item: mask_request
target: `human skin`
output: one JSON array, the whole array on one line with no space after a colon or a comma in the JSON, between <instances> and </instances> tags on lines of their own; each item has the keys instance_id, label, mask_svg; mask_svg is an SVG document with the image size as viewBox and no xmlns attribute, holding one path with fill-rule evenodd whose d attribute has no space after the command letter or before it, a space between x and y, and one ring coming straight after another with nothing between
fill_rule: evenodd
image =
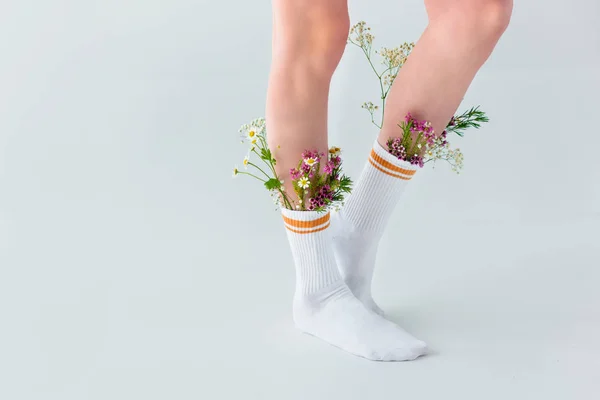
<instances>
[{"instance_id":1,"label":"human skin","mask_svg":"<svg viewBox=\"0 0 600 400\"><path fill-rule=\"evenodd\" d=\"M277 161L276 168L278 174L284 181L284 187L290 199L297 200L289 174L290 168L296 167L304 150L316 150L327 154L328 148L327 127L328 98L331 79L345 49L350 24L346 0L273 0L273 29L271 70L267 95L266 117L268 134L266 139Z\"/></svg>"},{"instance_id":2,"label":"human skin","mask_svg":"<svg viewBox=\"0 0 600 400\"><path fill-rule=\"evenodd\" d=\"M512 0L426 0L425 5L428 13L429 23L407 60L399 72L386 99L386 110L382 127L377 141L385 147L388 138L402 136L402 129L397 125L410 112L417 120L428 120L432 125L434 132L441 134L458 107L477 72L489 57L501 36L507 27L512 13Z\"/></svg>"},{"instance_id":3,"label":"human skin","mask_svg":"<svg viewBox=\"0 0 600 400\"><path fill-rule=\"evenodd\" d=\"M331 79L345 49L350 23L348 13L347 0L273 0L273 20L272 59L267 96L266 115L269 145L277 161L276 169L288 194L294 193L289 170L297 165L304 150L315 150L326 153L328 148L327 133L328 98ZM386 101L386 111L378 140L384 147L388 138L401 136L402 132L398 125L409 112L417 119L430 121L435 132L441 133L458 107L475 75L488 58L508 25L512 11L512 0L424 0L429 20L428 25L395 80ZM294 194L289 199L298 199Z\"/></svg>"}]
</instances>

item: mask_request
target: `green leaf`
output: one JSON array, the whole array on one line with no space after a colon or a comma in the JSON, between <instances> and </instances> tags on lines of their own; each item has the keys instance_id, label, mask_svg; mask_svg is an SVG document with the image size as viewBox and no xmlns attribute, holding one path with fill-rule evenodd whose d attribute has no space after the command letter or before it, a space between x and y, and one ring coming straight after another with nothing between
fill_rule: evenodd
<instances>
[{"instance_id":1,"label":"green leaf","mask_svg":"<svg viewBox=\"0 0 600 400\"><path fill-rule=\"evenodd\" d=\"M274 178L271 178L264 183L265 187L269 190L277 189L281 187L281 183L278 179Z\"/></svg>"},{"instance_id":2,"label":"green leaf","mask_svg":"<svg viewBox=\"0 0 600 400\"><path fill-rule=\"evenodd\" d=\"M263 160L267 161L271 161L272 157L270 149L266 148L261 148L261 150L260 155Z\"/></svg>"}]
</instances>

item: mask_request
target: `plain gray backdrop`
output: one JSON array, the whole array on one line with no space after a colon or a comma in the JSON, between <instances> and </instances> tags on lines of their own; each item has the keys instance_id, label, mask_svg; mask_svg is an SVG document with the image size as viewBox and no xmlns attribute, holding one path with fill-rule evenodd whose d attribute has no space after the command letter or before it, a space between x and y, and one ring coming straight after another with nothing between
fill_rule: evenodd
<instances>
[{"instance_id":1,"label":"plain gray backdrop","mask_svg":"<svg viewBox=\"0 0 600 400\"><path fill-rule=\"evenodd\" d=\"M270 3L266 1L146 0L57 0L52 2L3 0L0 18L0 398L8 400L157 399L364 399L387 398L438 399L596 399L600 394L600 244L600 170L598 120L600 113L600 6L597 0L557 1L517 0L511 26L474 82L460 109L480 104L492 122L454 142L466 155L464 174L457 176L444 166L424 170L407 191L381 244L374 289L376 298L394 321L429 343L435 353L412 363L373 363L349 355L294 330L291 317L293 269L281 221L266 192L250 179L231 180L232 165L241 163L246 148L239 144L237 128L251 119L263 115L270 56ZM359 104L377 97L377 85L358 49L348 48L333 81L330 106L330 143L342 146L347 172L356 178L377 133ZM377 47L417 40L427 21L422 1L350 1L352 23L365 19L374 29Z\"/></svg>"}]
</instances>

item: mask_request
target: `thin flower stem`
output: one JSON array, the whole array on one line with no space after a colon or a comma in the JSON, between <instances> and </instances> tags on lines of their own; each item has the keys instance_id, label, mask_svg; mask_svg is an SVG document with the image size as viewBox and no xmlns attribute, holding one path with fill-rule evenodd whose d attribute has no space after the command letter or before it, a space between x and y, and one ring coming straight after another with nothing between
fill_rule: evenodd
<instances>
[{"instance_id":1,"label":"thin flower stem","mask_svg":"<svg viewBox=\"0 0 600 400\"><path fill-rule=\"evenodd\" d=\"M385 108L385 100L388 91L384 90L382 79L383 74L391 68L386 69L382 74L379 74L376 69L371 60L371 56L369 52L364 47L350 39L349 40L350 43L353 44L361 49L365 55L369 64L376 75L379 81L381 94L382 106L381 111L382 109L381 116L381 123L379 124L375 123L372 116L372 123L380 129L382 128L384 118Z\"/></svg>"},{"instance_id":2,"label":"thin flower stem","mask_svg":"<svg viewBox=\"0 0 600 400\"><path fill-rule=\"evenodd\" d=\"M381 129L381 126L376 123L374 119L374 114L375 113L371 112L371 122L380 129Z\"/></svg>"},{"instance_id":3,"label":"thin flower stem","mask_svg":"<svg viewBox=\"0 0 600 400\"><path fill-rule=\"evenodd\" d=\"M263 159L261 155L255 149L251 150L266 164L273 173L275 179L280 180L280 179L275 169L271 160L268 161ZM290 201L286 193L282 189L278 189L283 201L285 206L290 209L293 209ZM263 147L260 149L264 148L268 148L268 145L263 137L259 137L260 142ZM270 176L257 166L254 166L263 172L267 176L270 178ZM272 154L271 157L272 160Z\"/></svg>"},{"instance_id":4,"label":"thin flower stem","mask_svg":"<svg viewBox=\"0 0 600 400\"><path fill-rule=\"evenodd\" d=\"M383 93L383 86L380 78L380 82L382 93L382 99L381 97L382 105L381 120L380 129L383 124L384 120L385 109L387 93Z\"/></svg>"},{"instance_id":5,"label":"thin flower stem","mask_svg":"<svg viewBox=\"0 0 600 400\"><path fill-rule=\"evenodd\" d=\"M381 99L381 124L374 124L381 129L384 119L386 102L385 101L387 96L387 92L384 88L382 77L390 68L386 69L380 75L377 71L372 62L369 54L363 49L363 53L364 52L371 67L375 73L378 79L380 87Z\"/></svg>"},{"instance_id":6,"label":"thin flower stem","mask_svg":"<svg viewBox=\"0 0 600 400\"><path fill-rule=\"evenodd\" d=\"M369 63L369 64L376 75L378 79L380 87L380 91L381 95L380 97L382 102L381 121L381 125L383 125L385 110L385 99L387 95L385 90L384 87L382 79L383 74L379 74L373 64L370 56L364 48L363 47L363 51Z\"/></svg>"},{"instance_id":7,"label":"thin flower stem","mask_svg":"<svg viewBox=\"0 0 600 400\"><path fill-rule=\"evenodd\" d=\"M271 159L273 159L273 155L270 149L269 148L265 138L264 137L260 137L260 140L263 146L263 148L269 149ZM266 160L263 160L269 167L272 171L276 178L279 179L272 163L270 159L268 163L267 162ZM258 156L262 159L262 157Z\"/></svg>"},{"instance_id":8,"label":"thin flower stem","mask_svg":"<svg viewBox=\"0 0 600 400\"><path fill-rule=\"evenodd\" d=\"M381 79L381 75L378 73L371 60L371 57L364 47L361 47L372 69L379 79Z\"/></svg>"},{"instance_id":9,"label":"thin flower stem","mask_svg":"<svg viewBox=\"0 0 600 400\"><path fill-rule=\"evenodd\" d=\"M278 178L274 168L272 164L263 159L260 154L255 150L257 149L253 149L252 152L253 152L269 167L275 176L275 178Z\"/></svg>"},{"instance_id":10,"label":"thin flower stem","mask_svg":"<svg viewBox=\"0 0 600 400\"><path fill-rule=\"evenodd\" d=\"M411 151L412 154L417 154L416 150L420 140L421 140L422 134L421 132L420 132L417 137L417 138L414 143L412 148Z\"/></svg>"},{"instance_id":11,"label":"thin flower stem","mask_svg":"<svg viewBox=\"0 0 600 400\"><path fill-rule=\"evenodd\" d=\"M237 170L239 171L236 173L241 174L248 175L254 178L259 180L264 183L267 181L253 174L248 172L241 171Z\"/></svg>"},{"instance_id":12,"label":"thin flower stem","mask_svg":"<svg viewBox=\"0 0 600 400\"><path fill-rule=\"evenodd\" d=\"M284 203L288 209L293 209L289 200L287 197L287 195L282 189L278 189L281 195L284 202Z\"/></svg>"},{"instance_id":13,"label":"thin flower stem","mask_svg":"<svg viewBox=\"0 0 600 400\"><path fill-rule=\"evenodd\" d=\"M255 164L251 162L248 162L247 164L252 166L259 170L261 172L268 178L270 179L272 177L268 175L265 171Z\"/></svg>"}]
</instances>

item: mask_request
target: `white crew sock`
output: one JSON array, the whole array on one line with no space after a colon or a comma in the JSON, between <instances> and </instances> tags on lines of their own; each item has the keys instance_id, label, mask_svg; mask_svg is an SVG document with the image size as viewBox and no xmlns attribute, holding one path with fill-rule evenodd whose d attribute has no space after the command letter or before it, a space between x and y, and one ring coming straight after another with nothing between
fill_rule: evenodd
<instances>
[{"instance_id":1,"label":"white crew sock","mask_svg":"<svg viewBox=\"0 0 600 400\"><path fill-rule=\"evenodd\" d=\"M294 321L298 328L350 353L372 360L385 361L399 361L412 360L426 353L425 343L413 337L398 326L366 308L352 293L343 280L336 265L329 228L331 214L306 211L295 211L283 209L282 213L296 269L296 288L293 305Z\"/></svg>"},{"instance_id":2,"label":"white crew sock","mask_svg":"<svg viewBox=\"0 0 600 400\"><path fill-rule=\"evenodd\" d=\"M394 209L406 186L415 173L418 167L407 162L399 160L388 152L376 141L370 154L368 162L356 183L342 210L332 216L334 232L333 237L335 257L342 276L354 295L370 309L383 316L383 312L372 299L371 286L378 244L386 225Z\"/></svg>"}]
</instances>

